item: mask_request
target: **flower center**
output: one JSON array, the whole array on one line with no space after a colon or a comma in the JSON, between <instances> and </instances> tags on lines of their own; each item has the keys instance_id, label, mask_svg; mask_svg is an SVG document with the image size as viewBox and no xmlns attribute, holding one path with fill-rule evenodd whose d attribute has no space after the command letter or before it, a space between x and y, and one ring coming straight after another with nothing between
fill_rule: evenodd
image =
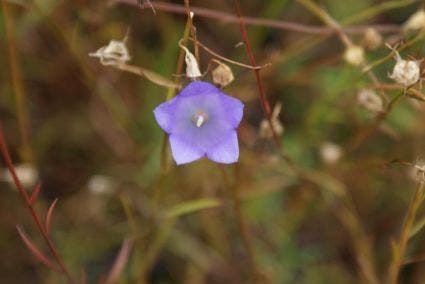
<instances>
[{"instance_id":1,"label":"flower center","mask_svg":"<svg viewBox=\"0 0 425 284\"><path fill-rule=\"evenodd\" d=\"M192 119L193 122L198 128L205 124L208 120L208 114L206 112L202 111L197 111L193 114Z\"/></svg>"}]
</instances>

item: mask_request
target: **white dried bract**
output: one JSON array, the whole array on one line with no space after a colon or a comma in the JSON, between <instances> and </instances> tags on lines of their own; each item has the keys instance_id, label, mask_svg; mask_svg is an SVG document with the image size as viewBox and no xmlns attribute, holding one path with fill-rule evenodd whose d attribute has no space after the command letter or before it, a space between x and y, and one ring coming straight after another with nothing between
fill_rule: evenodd
<instances>
[{"instance_id":1,"label":"white dried bract","mask_svg":"<svg viewBox=\"0 0 425 284\"><path fill-rule=\"evenodd\" d=\"M179 43L180 47L185 51L186 73L186 76L191 79L195 79L202 76L202 75L199 68L198 63L194 55L184 46Z\"/></svg>"},{"instance_id":2,"label":"white dried bract","mask_svg":"<svg viewBox=\"0 0 425 284\"><path fill-rule=\"evenodd\" d=\"M356 45L351 45L346 48L344 54L344 60L348 63L355 66L358 66L364 62L364 51L363 47Z\"/></svg>"},{"instance_id":3,"label":"white dried bract","mask_svg":"<svg viewBox=\"0 0 425 284\"><path fill-rule=\"evenodd\" d=\"M224 87L228 85L234 80L234 76L232 71L230 67L222 62L218 61L214 60L218 65L212 72L212 76L213 82L217 85L221 87Z\"/></svg>"},{"instance_id":4,"label":"white dried bract","mask_svg":"<svg viewBox=\"0 0 425 284\"><path fill-rule=\"evenodd\" d=\"M36 183L38 179L38 171L30 164L19 164L14 167L15 171L20 182L25 188L29 188L34 186ZM11 175L7 169L4 169L1 174L1 179L4 181L9 183L13 185L14 181Z\"/></svg>"},{"instance_id":5,"label":"white dried bract","mask_svg":"<svg viewBox=\"0 0 425 284\"><path fill-rule=\"evenodd\" d=\"M415 12L415 13L411 15L403 25L403 29L407 31L412 30L424 30L425 28L425 11L424 9L420 9Z\"/></svg>"},{"instance_id":6,"label":"white dried bract","mask_svg":"<svg viewBox=\"0 0 425 284\"><path fill-rule=\"evenodd\" d=\"M368 110L374 113L384 112L384 105L381 97L378 96L374 90L370 89L363 89L358 92L357 96L357 100L360 105L364 107Z\"/></svg>"},{"instance_id":7,"label":"white dried bract","mask_svg":"<svg viewBox=\"0 0 425 284\"><path fill-rule=\"evenodd\" d=\"M107 46L102 47L95 52L89 54L89 56L99 58L101 64L106 66L117 65L123 64L127 62L131 59L129 52L125 44L125 41L111 40Z\"/></svg>"},{"instance_id":8,"label":"white dried bract","mask_svg":"<svg viewBox=\"0 0 425 284\"><path fill-rule=\"evenodd\" d=\"M391 74L389 74L389 78L393 79L393 80L407 88L408 87L418 82L420 78L420 61L414 60L406 60L402 59L398 52L394 49L391 46L387 45L395 54L396 63L393 70Z\"/></svg>"},{"instance_id":9,"label":"white dried bract","mask_svg":"<svg viewBox=\"0 0 425 284\"><path fill-rule=\"evenodd\" d=\"M342 156L343 152L340 146L334 143L328 142L324 142L320 147L320 155L323 161L328 164L334 164L338 162Z\"/></svg>"},{"instance_id":10,"label":"white dried bract","mask_svg":"<svg viewBox=\"0 0 425 284\"><path fill-rule=\"evenodd\" d=\"M363 41L364 46L368 49L373 50L381 46L383 42L383 39L381 35L376 29L372 28L367 28L364 34Z\"/></svg>"},{"instance_id":11,"label":"white dried bract","mask_svg":"<svg viewBox=\"0 0 425 284\"><path fill-rule=\"evenodd\" d=\"M279 101L274 107L272 112L271 121L273 128L278 136L282 135L284 128L282 124L279 120L279 115L281 111L282 107L282 105ZM268 120L264 118L260 124L260 127L259 134L261 138L271 138L273 137L273 133Z\"/></svg>"}]
</instances>

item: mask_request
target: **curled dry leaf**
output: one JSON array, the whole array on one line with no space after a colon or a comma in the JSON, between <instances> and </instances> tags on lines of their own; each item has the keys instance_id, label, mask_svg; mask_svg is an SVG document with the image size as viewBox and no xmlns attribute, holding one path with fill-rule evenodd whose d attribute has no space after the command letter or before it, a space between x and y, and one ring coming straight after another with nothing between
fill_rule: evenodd
<instances>
[{"instance_id":1,"label":"curled dry leaf","mask_svg":"<svg viewBox=\"0 0 425 284\"><path fill-rule=\"evenodd\" d=\"M185 52L186 72L186 76L191 79L195 79L202 76L202 75L199 68L198 63L195 57L186 47L181 44L181 40L180 39L179 45Z\"/></svg>"}]
</instances>

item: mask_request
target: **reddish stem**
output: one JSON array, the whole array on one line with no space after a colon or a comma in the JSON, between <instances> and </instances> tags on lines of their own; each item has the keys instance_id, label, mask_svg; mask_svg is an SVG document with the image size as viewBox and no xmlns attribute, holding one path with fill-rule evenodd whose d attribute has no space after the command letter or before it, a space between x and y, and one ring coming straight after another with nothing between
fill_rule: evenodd
<instances>
[{"instance_id":1,"label":"reddish stem","mask_svg":"<svg viewBox=\"0 0 425 284\"><path fill-rule=\"evenodd\" d=\"M9 172L12 177L17 190L22 197L39 232L43 238L52 256L53 256L61 271L66 277L69 283L77 283L73 278L68 270L50 238L49 237L46 230L31 203L31 199L26 191L22 185L17 175L12 162L6 141L4 137L3 130L1 123L0 124L0 150Z\"/></svg>"},{"instance_id":2,"label":"reddish stem","mask_svg":"<svg viewBox=\"0 0 425 284\"><path fill-rule=\"evenodd\" d=\"M281 144L280 140L273 125L272 120L272 115L271 108L264 90L264 86L261 78L259 69L253 69L256 79L261 106L264 112L271 130L274 140L279 147ZM239 23L241 34L243 40L247 55L252 66L257 66L256 61L251 48L246 28L246 25L243 17L239 0L235 0L235 7L236 13L239 19Z\"/></svg>"}]
</instances>

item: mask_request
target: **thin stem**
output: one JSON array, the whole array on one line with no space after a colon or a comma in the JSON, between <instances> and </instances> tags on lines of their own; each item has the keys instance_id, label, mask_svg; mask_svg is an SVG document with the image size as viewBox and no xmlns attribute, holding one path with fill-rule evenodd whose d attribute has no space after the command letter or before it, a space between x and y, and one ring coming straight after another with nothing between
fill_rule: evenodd
<instances>
[{"instance_id":1,"label":"thin stem","mask_svg":"<svg viewBox=\"0 0 425 284\"><path fill-rule=\"evenodd\" d=\"M264 112L270 128L275 142L277 146L281 147L281 142L278 136L274 125L272 121L272 113L269 102L265 93L263 82L260 75L260 70L254 68L255 77L258 89L259 98L263 112ZM236 13L239 19L239 23L241 35L243 40L247 55L252 66L257 66L255 58L252 51L247 32L246 28L245 21L242 15L242 12L239 0L234 0Z\"/></svg>"},{"instance_id":2,"label":"thin stem","mask_svg":"<svg viewBox=\"0 0 425 284\"><path fill-rule=\"evenodd\" d=\"M260 270L257 266L255 258L254 247L252 243L252 240L245 216L244 215L241 206L241 200L238 183L239 169L236 165L234 168L236 172L236 180L234 184L231 184L227 175L225 169L222 165L218 165L219 169L222 174L224 182L231 190L231 197L233 201L233 207L235 216L238 223L238 227L240 232L244 247L247 254L251 273L254 280L259 280L261 275Z\"/></svg>"},{"instance_id":3,"label":"thin stem","mask_svg":"<svg viewBox=\"0 0 425 284\"><path fill-rule=\"evenodd\" d=\"M12 162L6 141L4 137L3 130L0 123L0 150L9 172L12 177L17 190L23 199L38 230L45 242L52 256L53 256L61 271L66 277L69 283L77 283L73 278L68 270L65 265L62 259L50 238L46 229L42 224L42 222L36 212L30 201L30 197L22 185L17 175Z\"/></svg>"},{"instance_id":4,"label":"thin stem","mask_svg":"<svg viewBox=\"0 0 425 284\"><path fill-rule=\"evenodd\" d=\"M409 237L418 210L423 200L424 194L425 194L424 185L425 180L421 179L411 200L405 217L398 242L393 247L393 258L389 268L388 284L396 284L397 282L400 271L400 267L402 266Z\"/></svg>"},{"instance_id":5,"label":"thin stem","mask_svg":"<svg viewBox=\"0 0 425 284\"><path fill-rule=\"evenodd\" d=\"M308 25L293 22L273 20L272 19L252 17L245 17L246 25L267 27L300 33L327 35L334 34L335 30L328 27ZM192 6L191 9L197 16L207 18L219 20L228 23L239 23L239 18L229 13L219 11L202 7L198 7ZM397 33L401 31L400 26L388 24L374 24L370 25L362 25L343 27L344 32L351 34L360 34L364 33L366 29L371 28L375 29L379 32L384 33ZM156 10L178 14L186 14L185 6L181 5L162 1L151 1L151 3ZM134 6L136 4L134 0L113 0L117 3L121 3ZM147 4L141 6L143 7L150 8ZM390 7L384 7L385 9L392 8Z\"/></svg>"},{"instance_id":6,"label":"thin stem","mask_svg":"<svg viewBox=\"0 0 425 284\"><path fill-rule=\"evenodd\" d=\"M198 65L200 64L199 47L197 41L197 37L196 28L193 23L193 15L194 15L190 8L190 5L189 0L184 0L184 2L185 8L189 23L190 31L192 38L193 38L194 50L195 57L198 63Z\"/></svg>"},{"instance_id":7,"label":"thin stem","mask_svg":"<svg viewBox=\"0 0 425 284\"><path fill-rule=\"evenodd\" d=\"M334 30L346 48L350 48L354 46L353 42L343 29L339 23L330 16L327 12L314 2L311 0L296 0L301 4L323 21L327 25ZM378 89L380 82L376 75L370 70L365 71L369 78ZM360 67L364 70L367 68L367 63L364 58L362 63L361 61ZM387 101L387 96L382 89L380 93L383 99Z\"/></svg>"},{"instance_id":8,"label":"thin stem","mask_svg":"<svg viewBox=\"0 0 425 284\"><path fill-rule=\"evenodd\" d=\"M388 104L386 108L385 112L382 112L377 115L374 121L364 128L364 130L358 132L358 133L348 144L347 148L347 152L351 152L358 148L365 140L370 135L371 135L376 128L380 125L382 121L384 121L386 117L390 114L394 107L397 102L405 95L408 90L403 89L400 93L395 96Z\"/></svg>"},{"instance_id":9,"label":"thin stem","mask_svg":"<svg viewBox=\"0 0 425 284\"><path fill-rule=\"evenodd\" d=\"M253 70L261 69L271 65L271 63L263 64L265 65L255 66L249 65L232 60L221 55L215 52L202 43L198 40L197 43L200 47L202 47L205 51L218 58L229 63L242 67ZM194 39L193 38L189 38L189 40L194 41Z\"/></svg>"},{"instance_id":10,"label":"thin stem","mask_svg":"<svg viewBox=\"0 0 425 284\"><path fill-rule=\"evenodd\" d=\"M19 129L21 140L22 153L21 153L23 161L31 163L33 162L33 155L29 137L29 130L28 111L26 103L26 99L21 72L19 66L19 60L15 41L13 28L14 28L13 18L9 9L9 4L5 1L1 1L2 5L4 20L6 39L8 47L8 53L11 77L12 77L12 85L15 95Z\"/></svg>"}]
</instances>

